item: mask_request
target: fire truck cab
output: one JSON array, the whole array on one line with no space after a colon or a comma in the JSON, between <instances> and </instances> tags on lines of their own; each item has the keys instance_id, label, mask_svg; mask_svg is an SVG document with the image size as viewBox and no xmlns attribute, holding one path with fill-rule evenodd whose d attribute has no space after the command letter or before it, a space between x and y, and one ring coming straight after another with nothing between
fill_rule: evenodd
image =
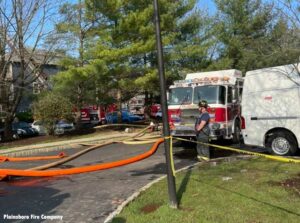
<instances>
[{"instance_id":1,"label":"fire truck cab","mask_svg":"<svg viewBox=\"0 0 300 223\"><path fill-rule=\"evenodd\" d=\"M171 133L174 136L191 138L196 137L194 127L196 118L199 116L198 103L201 100L206 100L209 106L208 109L210 116L209 126L211 130L211 134L210 137L215 140L222 139L232 139L237 142L238 142L241 136L241 130L240 106L243 80L241 71L235 70L231 70L213 71L209 72L193 73L187 74L186 79L184 80L175 81L174 85L170 86L168 97L168 111Z\"/></svg>"}]
</instances>

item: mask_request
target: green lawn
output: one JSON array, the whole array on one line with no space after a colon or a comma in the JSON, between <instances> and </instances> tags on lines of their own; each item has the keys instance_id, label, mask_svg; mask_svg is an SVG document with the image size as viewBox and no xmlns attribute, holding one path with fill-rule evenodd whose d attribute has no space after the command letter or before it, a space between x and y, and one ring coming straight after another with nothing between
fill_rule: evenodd
<instances>
[{"instance_id":1,"label":"green lawn","mask_svg":"<svg viewBox=\"0 0 300 223\"><path fill-rule=\"evenodd\" d=\"M242 222L249 223L268 222L272 223L293 222L300 222L300 164L283 163L267 160L260 158L252 158L254 159L219 163L215 167L208 164L198 166L191 170L184 171L176 176L177 195L180 205L178 210L170 208L168 204L168 197L166 179L154 185L126 207L113 221L115 223L127 222L146 223L159 222L166 223L170 222L179 223L186 222L193 223L206 222L229 223Z\"/></svg>"}]
</instances>

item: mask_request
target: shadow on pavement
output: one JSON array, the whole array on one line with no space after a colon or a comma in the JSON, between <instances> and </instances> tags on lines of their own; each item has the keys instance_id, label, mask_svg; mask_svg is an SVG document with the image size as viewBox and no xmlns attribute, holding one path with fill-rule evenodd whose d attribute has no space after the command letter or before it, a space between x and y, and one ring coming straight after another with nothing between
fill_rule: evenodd
<instances>
[{"instance_id":1,"label":"shadow on pavement","mask_svg":"<svg viewBox=\"0 0 300 223\"><path fill-rule=\"evenodd\" d=\"M153 175L158 174L165 174L166 172L166 164L164 163L158 163L160 164L156 164L153 168L149 168L141 170L135 171L131 171L131 176L140 176L148 174L149 176L149 174Z\"/></svg>"},{"instance_id":2,"label":"shadow on pavement","mask_svg":"<svg viewBox=\"0 0 300 223\"><path fill-rule=\"evenodd\" d=\"M15 179L11 181L5 182L0 182L0 196L1 200L0 205L0 223L1 220L9 222L42 222L46 220L40 216L53 216L58 215L54 209L64 202L64 200L70 197L69 193L62 194L59 190L48 187L49 183L49 178L44 179L42 178L37 178L27 179L21 178L23 179ZM24 216L28 216L30 220L12 220L4 219L4 215ZM33 215L37 216L34 220ZM64 221L64 215L63 218Z\"/></svg>"}]
</instances>

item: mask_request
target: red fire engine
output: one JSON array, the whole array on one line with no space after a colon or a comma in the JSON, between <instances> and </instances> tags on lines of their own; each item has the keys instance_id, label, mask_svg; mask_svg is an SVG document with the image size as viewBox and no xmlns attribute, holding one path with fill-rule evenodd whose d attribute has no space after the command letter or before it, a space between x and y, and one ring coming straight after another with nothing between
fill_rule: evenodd
<instances>
[{"instance_id":1,"label":"red fire engine","mask_svg":"<svg viewBox=\"0 0 300 223\"><path fill-rule=\"evenodd\" d=\"M105 124L106 122L105 114L111 112L116 111L117 107L115 104L110 104L112 105L104 106L95 106L97 105L89 106L85 106L85 107L81 109L81 121L84 123L90 123L96 125L101 124Z\"/></svg>"},{"instance_id":2,"label":"red fire engine","mask_svg":"<svg viewBox=\"0 0 300 223\"><path fill-rule=\"evenodd\" d=\"M240 138L240 125L241 121L240 116L240 97L242 89L243 81L241 72L237 70L224 70L222 71L217 71L187 74L187 75L185 80L174 81L174 85L170 86L168 106L168 114L170 123L171 135L175 136L191 138L195 136L194 124L196 119L199 115L198 104L199 100L206 100L209 105L208 111L210 116L209 126L211 130L210 138L215 139L232 139L237 142Z\"/></svg>"},{"instance_id":3,"label":"red fire engine","mask_svg":"<svg viewBox=\"0 0 300 223\"><path fill-rule=\"evenodd\" d=\"M154 118L155 118L159 117L157 116L159 111L161 110L161 105L159 104L152 104L150 107L150 116Z\"/></svg>"}]
</instances>

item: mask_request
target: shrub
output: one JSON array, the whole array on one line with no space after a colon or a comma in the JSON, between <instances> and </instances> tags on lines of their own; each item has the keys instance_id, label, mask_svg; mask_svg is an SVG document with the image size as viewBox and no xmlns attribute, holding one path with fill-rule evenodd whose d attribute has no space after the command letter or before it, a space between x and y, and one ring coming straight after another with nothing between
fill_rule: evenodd
<instances>
[{"instance_id":1,"label":"shrub","mask_svg":"<svg viewBox=\"0 0 300 223\"><path fill-rule=\"evenodd\" d=\"M34 118L37 120L41 120L49 135L53 135L54 133L54 127L57 121L64 119L65 120L72 122L74 121L74 117L73 110L74 106L73 105L68 99L61 95L57 93L53 92L48 92L48 93L40 97L37 102L34 103L33 108Z\"/></svg>"}]
</instances>

